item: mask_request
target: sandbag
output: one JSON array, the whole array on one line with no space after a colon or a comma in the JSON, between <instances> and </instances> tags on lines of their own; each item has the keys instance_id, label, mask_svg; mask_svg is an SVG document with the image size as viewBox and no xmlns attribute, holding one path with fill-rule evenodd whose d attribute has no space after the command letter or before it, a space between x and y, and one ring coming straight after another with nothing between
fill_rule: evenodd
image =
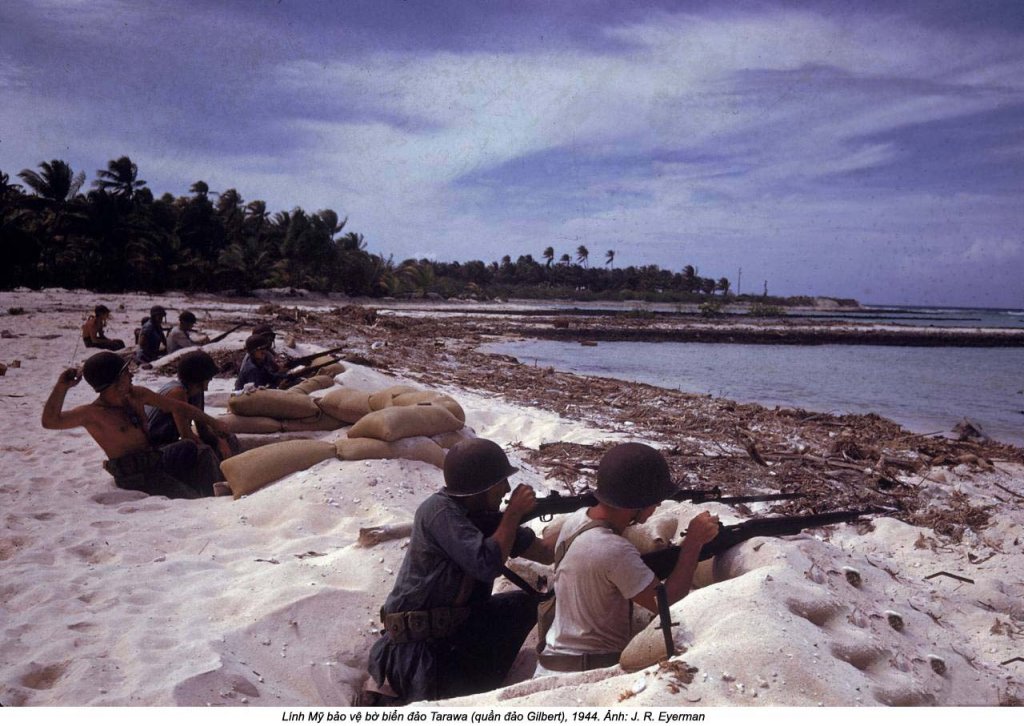
<instances>
[{"instance_id":1,"label":"sandbag","mask_svg":"<svg viewBox=\"0 0 1024 726\"><path fill-rule=\"evenodd\" d=\"M264 434L277 433L283 431L281 421L270 417L254 416L241 416L233 414L226 414L217 417L218 422L229 432L235 434Z\"/></svg>"},{"instance_id":2,"label":"sandbag","mask_svg":"<svg viewBox=\"0 0 1024 726\"><path fill-rule=\"evenodd\" d=\"M393 396L392 401L392 406L398 406L417 405L430 402L435 403L444 407L458 419L464 423L465 421L465 413L460 404L449 396L435 391L416 391L403 393Z\"/></svg>"},{"instance_id":3,"label":"sandbag","mask_svg":"<svg viewBox=\"0 0 1024 726\"><path fill-rule=\"evenodd\" d=\"M221 468L235 499L253 492L274 481L288 475L311 467L318 463L336 456L336 449L332 443L315 440L289 441L272 444L247 451L222 461Z\"/></svg>"},{"instance_id":4,"label":"sandbag","mask_svg":"<svg viewBox=\"0 0 1024 726\"><path fill-rule=\"evenodd\" d=\"M338 420L348 423L355 423L370 411L369 400L370 392L363 390L344 388L333 390L316 400L315 404L326 414Z\"/></svg>"},{"instance_id":5,"label":"sandbag","mask_svg":"<svg viewBox=\"0 0 1024 726\"><path fill-rule=\"evenodd\" d=\"M228 407L231 412L243 416L265 416L277 419L299 419L317 415L319 408L307 395L301 392L261 389L235 396L228 400Z\"/></svg>"},{"instance_id":6,"label":"sandbag","mask_svg":"<svg viewBox=\"0 0 1024 726\"><path fill-rule=\"evenodd\" d=\"M369 398L370 411L377 411L394 405L393 400L396 397L404 393L413 393L420 392L420 389L406 385L395 385L373 393Z\"/></svg>"},{"instance_id":7,"label":"sandbag","mask_svg":"<svg viewBox=\"0 0 1024 726\"><path fill-rule=\"evenodd\" d=\"M465 426L458 430L432 436L431 439L443 449L447 450L459 443L477 437L473 429Z\"/></svg>"},{"instance_id":8,"label":"sandbag","mask_svg":"<svg viewBox=\"0 0 1024 726\"><path fill-rule=\"evenodd\" d=\"M325 355L319 356L313 359L308 365L313 368L330 365L336 362L337 358L331 354L327 354Z\"/></svg>"},{"instance_id":9,"label":"sandbag","mask_svg":"<svg viewBox=\"0 0 1024 726\"><path fill-rule=\"evenodd\" d=\"M415 406L391 407L372 412L364 416L352 426L348 434L349 438L367 437L387 441L392 441L413 436L431 436L461 429L463 424L442 406L429 403Z\"/></svg>"},{"instance_id":10,"label":"sandbag","mask_svg":"<svg viewBox=\"0 0 1024 726\"><path fill-rule=\"evenodd\" d=\"M332 378L346 371L346 367L340 362L336 362L320 368L318 375L321 376L328 376Z\"/></svg>"},{"instance_id":11,"label":"sandbag","mask_svg":"<svg viewBox=\"0 0 1024 726\"><path fill-rule=\"evenodd\" d=\"M308 394L314 391L325 389L335 384L332 376L318 374L299 383L287 389L287 391L298 392Z\"/></svg>"},{"instance_id":12,"label":"sandbag","mask_svg":"<svg viewBox=\"0 0 1024 726\"><path fill-rule=\"evenodd\" d=\"M632 638L620 655L619 664L626 672L634 672L656 664L668 658L663 632L660 628L660 620L656 617L646 628Z\"/></svg>"},{"instance_id":13,"label":"sandbag","mask_svg":"<svg viewBox=\"0 0 1024 726\"><path fill-rule=\"evenodd\" d=\"M332 431L343 427L348 424L339 420L322 411L318 411L318 415L302 419L286 419L281 422L284 432L313 431Z\"/></svg>"},{"instance_id":14,"label":"sandbag","mask_svg":"<svg viewBox=\"0 0 1024 726\"><path fill-rule=\"evenodd\" d=\"M445 455L443 450L429 438L422 436L415 436L391 442L368 438L357 438L339 439L335 444L338 459L352 461L370 459L405 459L421 461L442 469Z\"/></svg>"}]
</instances>

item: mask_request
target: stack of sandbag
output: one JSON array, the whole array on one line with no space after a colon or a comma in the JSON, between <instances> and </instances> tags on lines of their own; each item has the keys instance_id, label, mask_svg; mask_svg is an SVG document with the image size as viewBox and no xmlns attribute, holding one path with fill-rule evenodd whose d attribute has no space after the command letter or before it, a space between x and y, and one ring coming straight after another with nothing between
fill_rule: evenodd
<instances>
[{"instance_id":1,"label":"stack of sandbag","mask_svg":"<svg viewBox=\"0 0 1024 726\"><path fill-rule=\"evenodd\" d=\"M247 451L222 461L221 468L235 499L258 490L270 483L290 474L309 468L321 462L336 457L336 448L332 443L315 440L279 442Z\"/></svg>"},{"instance_id":2,"label":"stack of sandbag","mask_svg":"<svg viewBox=\"0 0 1024 726\"><path fill-rule=\"evenodd\" d=\"M269 433L303 431L325 431L340 428L345 424L325 413L305 392L298 390L288 390L261 389L234 396L228 400L229 415L219 418L232 433Z\"/></svg>"},{"instance_id":3,"label":"stack of sandbag","mask_svg":"<svg viewBox=\"0 0 1024 726\"><path fill-rule=\"evenodd\" d=\"M461 422L465 424L465 413L460 404L449 396L435 391L422 390L406 385L397 385L382 390L370 395L368 402L371 411L378 411L386 408L418 405L424 403L434 403L442 406Z\"/></svg>"},{"instance_id":4,"label":"stack of sandbag","mask_svg":"<svg viewBox=\"0 0 1024 726\"><path fill-rule=\"evenodd\" d=\"M446 449L473 434L464 427L465 413L459 404L452 398L434 391L427 391L404 385L397 385L373 393L352 390L332 391L320 401L321 408L336 416L354 418L354 425L349 429L348 438L337 442L338 458L345 460L357 460L375 458L387 459L402 458L422 461L442 468Z\"/></svg>"}]
</instances>

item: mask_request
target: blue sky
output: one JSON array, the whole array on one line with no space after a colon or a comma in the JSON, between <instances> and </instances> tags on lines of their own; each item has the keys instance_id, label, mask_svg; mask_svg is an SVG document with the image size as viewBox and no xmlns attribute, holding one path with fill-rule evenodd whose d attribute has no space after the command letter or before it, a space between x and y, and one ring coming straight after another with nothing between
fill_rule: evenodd
<instances>
[{"instance_id":1,"label":"blue sky","mask_svg":"<svg viewBox=\"0 0 1024 726\"><path fill-rule=\"evenodd\" d=\"M11 175L57 157L93 178L108 160L128 154L155 193L184 194L200 178L217 192L234 186L246 201L264 199L271 210L334 208L384 256L488 261L555 248L559 256L585 244L596 264L613 248L617 265L654 264L676 270L693 263L704 276L727 276L745 292L824 294L854 297L866 302L1024 308L1024 2L692 2L373 0L369 2L68 0L9 0L0 6L0 169Z\"/></svg>"}]
</instances>

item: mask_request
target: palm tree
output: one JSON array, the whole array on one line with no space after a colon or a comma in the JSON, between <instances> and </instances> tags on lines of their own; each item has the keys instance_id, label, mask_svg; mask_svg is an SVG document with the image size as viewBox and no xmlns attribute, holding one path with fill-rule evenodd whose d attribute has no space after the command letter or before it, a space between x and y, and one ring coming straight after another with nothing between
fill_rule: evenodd
<instances>
[{"instance_id":1,"label":"palm tree","mask_svg":"<svg viewBox=\"0 0 1024 726\"><path fill-rule=\"evenodd\" d=\"M207 183L201 180L199 180L192 184L189 190L191 192L198 197L206 198L210 191Z\"/></svg>"},{"instance_id":2,"label":"palm tree","mask_svg":"<svg viewBox=\"0 0 1024 726\"><path fill-rule=\"evenodd\" d=\"M70 207L69 202L74 198L85 181L85 172L74 173L68 162L55 159L39 163L40 173L26 168L17 174L35 193L35 198L27 200L29 208L41 209L42 213L36 222L37 232L42 234L40 241L42 270L45 275L68 272L67 265L58 264L58 257L68 245L71 222L78 222L78 215ZM68 280L62 279L56 284L65 284Z\"/></svg>"},{"instance_id":3,"label":"palm tree","mask_svg":"<svg viewBox=\"0 0 1024 726\"><path fill-rule=\"evenodd\" d=\"M555 256L554 248L552 246L548 246L543 250L542 256L546 261L546 268L551 266Z\"/></svg>"},{"instance_id":4,"label":"palm tree","mask_svg":"<svg viewBox=\"0 0 1024 726\"><path fill-rule=\"evenodd\" d=\"M717 281L716 285L716 289L722 293L723 297L727 297L728 295L731 283L726 277L722 277Z\"/></svg>"},{"instance_id":5,"label":"palm tree","mask_svg":"<svg viewBox=\"0 0 1024 726\"><path fill-rule=\"evenodd\" d=\"M127 156L123 156L117 159L109 161L107 169L97 171L98 178L92 183L98 190L108 192L114 196L132 200L135 196L137 191L142 189L147 182L137 179L138 173L138 166Z\"/></svg>"},{"instance_id":6,"label":"palm tree","mask_svg":"<svg viewBox=\"0 0 1024 726\"><path fill-rule=\"evenodd\" d=\"M559 260L559 264L565 265L569 265L571 263L571 259L570 254L566 253L561 256Z\"/></svg>"},{"instance_id":7,"label":"palm tree","mask_svg":"<svg viewBox=\"0 0 1024 726\"><path fill-rule=\"evenodd\" d=\"M615 250L608 250L606 253L606 266L611 267L613 264L615 256Z\"/></svg>"},{"instance_id":8,"label":"palm tree","mask_svg":"<svg viewBox=\"0 0 1024 726\"><path fill-rule=\"evenodd\" d=\"M41 199L57 204L62 204L75 196L85 181L84 171L75 176L70 165L63 161L55 159L49 162L43 162L39 163L41 174L29 169L22 170L18 175Z\"/></svg>"},{"instance_id":9,"label":"palm tree","mask_svg":"<svg viewBox=\"0 0 1024 726\"><path fill-rule=\"evenodd\" d=\"M583 245L579 245L576 251L577 261L585 267L587 266L589 254L589 250Z\"/></svg>"},{"instance_id":10,"label":"palm tree","mask_svg":"<svg viewBox=\"0 0 1024 726\"><path fill-rule=\"evenodd\" d=\"M10 183L10 176L0 170L0 201L5 201L9 198L13 199L22 195L24 191L22 185Z\"/></svg>"},{"instance_id":11,"label":"palm tree","mask_svg":"<svg viewBox=\"0 0 1024 726\"><path fill-rule=\"evenodd\" d=\"M684 288L689 292L693 292L694 290L699 288L699 284L696 281L696 268L692 265L686 265L683 269Z\"/></svg>"},{"instance_id":12,"label":"palm tree","mask_svg":"<svg viewBox=\"0 0 1024 726\"><path fill-rule=\"evenodd\" d=\"M366 247L366 243L363 235L355 232L349 232L337 241L342 250L354 252L363 251Z\"/></svg>"}]
</instances>

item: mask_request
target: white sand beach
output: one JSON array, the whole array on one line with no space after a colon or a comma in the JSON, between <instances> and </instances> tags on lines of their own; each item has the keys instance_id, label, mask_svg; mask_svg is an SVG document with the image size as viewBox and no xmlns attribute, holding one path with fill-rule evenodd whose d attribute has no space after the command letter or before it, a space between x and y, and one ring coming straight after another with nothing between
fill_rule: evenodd
<instances>
[{"instance_id":1,"label":"white sand beach","mask_svg":"<svg viewBox=\"0 0 1024 726\"><path fill-rule=\"evenodd\" d=\"M260 301L189 300L185 296L97 295L80 291L0 292L0 361L9 367L0 382L2 480L0 484L0 702L5 706L351 706L366 677L366 655L379 630L377 615L404 554L404 538L364 547L357 542L360 528L409 522L419 502L443 484L440 469L408 460L326 461L238 499L169 500L117 489L102 467L104 455L84 430L43 431L39 413L60 371L87 358L78 330L86 311L99 301L114 309L108 334L125 339L153 303L198 312L201 328L218 333L229 319L257 320ZM954 540L882 515L870 525L838 525L792 537L750 540L701 571L701 587L672 607L677 657L630 674L619 667L534 679L527 650L511 684L496 691L445 702L446 706L991 706L1024 704L1024 466L996 460L988 471L965 465L936 468L923 485L940 498L959 491L972 506L987 508L989 523ZM595 443L626 440L623 431L587 425L554 413L451 386L441 389L461 403L470 429L503 445L539 495L561 487L522 459L521 452L552 442ZM728 523L743 518L726 505L663 504L647 533L676 533L694 512L708 507ZM374 389L404 382L399 359L389 373L348 362L334 385ZM222 414L233 378L215 378L207 411ZM157 366L136 376L136 384L155 388L170 378ZM70 390L67 406L85 403L94 396L84 383ZM239 349L249 330L243 328L217 346ZM346 436L341 429L308 434L328 442Z\"/></svg>"}]
</instances>

